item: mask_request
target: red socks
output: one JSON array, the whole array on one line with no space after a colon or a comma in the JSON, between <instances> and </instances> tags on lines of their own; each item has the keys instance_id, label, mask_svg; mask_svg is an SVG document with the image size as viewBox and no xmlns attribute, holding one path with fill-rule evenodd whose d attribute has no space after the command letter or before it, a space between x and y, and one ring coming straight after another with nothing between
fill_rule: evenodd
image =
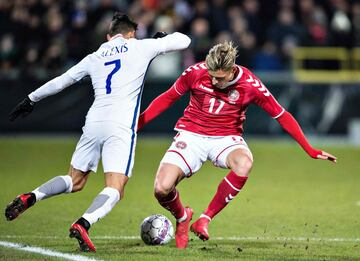
<instances>
[{"instance_id":1,"label":"red socks","mask_svg":"<svg viewBox=\"0 0 360 261\"><path fill-rule=\"evenodd\" d=\"M161 198L157 196L156 197L160 205L171 212L172 215L177 219L183 218L185 214L185 210L181 202L179 194L177 190L175 189L174 189L165 197Z\"/></svg>"},{"instance_id":2,"label":"red socks","mask_svg":"<svg viewBox=\"0 0 360 261\"><path fill-rule=\"evenodd\" d=\"M205 212L203 214L211 219L218 213L235 197L245 184L248 177L246 176L240 176L236 175L232 170L222 181L219 185L216 193ZM185 214L185 210L181 202L178 191L175 189L165 197L161 198L156 196L158 201L165 209L169 210L176 219L181 219Z\"/></svg>"},{"instance_id":3,"label":"red socks","mask_svg":"<svg viewBox=\"0 0 360 261\"><path fill-rule=\"evenodd\" d=\"M238 193L244 185L248 177L246 176L240 176L236 175L232 170L222 181L219 185L216 193L203 215L205 215L211 219L225 207Z\"/></svg>"}]
</instances>

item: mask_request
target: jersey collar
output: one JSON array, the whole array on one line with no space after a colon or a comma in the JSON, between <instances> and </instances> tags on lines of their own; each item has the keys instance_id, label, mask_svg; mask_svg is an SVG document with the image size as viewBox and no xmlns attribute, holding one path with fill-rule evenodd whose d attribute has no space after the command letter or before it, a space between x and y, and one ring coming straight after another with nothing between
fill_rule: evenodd
<instances>
[{"instance_id":1,"label":"jersey collar","mask_svg":"<svg viewBox=\"0 0 360 261\"><path fill-rule=\"evenodd\" d=\"M124 38L122 34L117 34L113 36L108 40L110 41L115 39L116 38L120 37Z\"/></svg>"},{"instance_id":2,"label":"jersey collar","mask_svg":"<svg viewBox=\"0 0 360 261\"><path fill-rule=\"evenodd\" d=\"M225 83L225 88L227 88L227 87L232 85L238 81L239 81L239 80L242 76L243 72L242 68L240 66L236 65L239 70L237 76L231 81L226 84Z\"/></svg>"}]
</instances>

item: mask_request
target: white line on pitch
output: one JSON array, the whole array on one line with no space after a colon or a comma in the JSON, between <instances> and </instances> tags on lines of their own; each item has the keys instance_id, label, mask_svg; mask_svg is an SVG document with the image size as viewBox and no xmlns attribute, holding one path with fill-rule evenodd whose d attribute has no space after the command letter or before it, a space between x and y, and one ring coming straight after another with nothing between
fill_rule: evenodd
<instances>
[{"instance_id":1,"label":"white line on pitch","mask_svg":"<svg viewBox=\"0 0 360 261\"><path fill-rule=\"evenodd\" d=\"M308 241L329 242L360 242L360 238L324 238L304 237L214 237L214 239L219 240L226 240L243 241L250 240L250 241L254 240L270 241L268 240L285 241Z\"/></svg>"},{"instance_id":2,"label":"white line on pitch","mask_svg":"<svg viewBox=\"0 0 360 261\"><path fill-rule=\"evenodd\" d=\"M85 256L71 254L63 253L44 248L29 246L27 245L10 242L4 241L0 241L0 246L6 247L7 248L11 248L23 251L34 253L47 256L57 257L69 260L78 261L98 261L97 259L85 257Z\"/></svg>"},{"instance_id":3,"label":"white line on pitch","mask_svg":"<svg viewBox=\"0 0 360 261\"><path fill-rule=\"evenodd\" d=\"M210 239L217 240L242 241L254 241L258 240L265 241L272 241L270 240L282 241L286 240L293 241L317 241L322 242L320 241L327 242L360 242L360 238L322 238L300 237L260 237L262 236L257 237L253 236L245 237L230 236L232 237L213 237ZM140 239L140 237L138 236L95 236L91 238L98 239L117 239L121 240L132 239Z\"/></svg>"},{"instance_id":4,"label":"white line on pitch","mask_svg":"<svg viewBox=\"0 0 360 261\"><path fill-rule=\"evenodd\" d=\"M229 237L213 237L210 239L217 240L242 241L254 241L259 240L264 241L268 241L272 240L281 241L287 240L292 241L306 241L339 242L360 242L360 238L332 238L324 237L326 238L316 237L275 237L249 236L240 237L236 236L231 236ZM19 236L15 235L0 235L0 238L12 238L19 239L24 238L47 239L62 239L66 237L50 236L23 235ZM93 236L92 239L103 239L124 240L138 240L141 238L138 236Z\"/></svg>"}]
</instances>

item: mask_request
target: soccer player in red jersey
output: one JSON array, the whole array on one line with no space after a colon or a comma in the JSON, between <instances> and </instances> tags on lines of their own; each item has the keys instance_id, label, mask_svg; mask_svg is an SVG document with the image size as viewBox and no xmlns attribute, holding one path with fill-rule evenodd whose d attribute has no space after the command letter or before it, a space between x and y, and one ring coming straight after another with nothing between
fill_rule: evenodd
<instances>
[{"instance_id":1,"label":"soccer player in red jersey","mask_svg":"<svg viewBox=\"0 0 360 261\"><path fill-rule=\"evenodd\" d=\"M190 92L190 103L184 111L184 115L177 122L175 128L178 132L172 144L163 157L156 175L154 188L156 197L161 206L170 211L177 221L175 239L178 248L186 248L188 241L188 232L193 213L192 209L182 205L176 186L183 178L188 177L197 172L205 161L209 160L217 167L230 169L228 175L221 181L215 194L207 208L195 222L191 225L190 230L203 240L209 240L208 224L239 192L245 184L253 164L253 156L245 141L242 137L246 111L249 104L256 104L266 111L271 117L277 120L284 130L288 132L300 145L311 158L336 161L336 157L326 152L313 148L308 142L296 120L276 100L264 85L251 71L246 68L235 64L237 49L230 43L225 42L214 46L209 52L205 61L193 65L186 69L169 90L158 96L140 116L138 126L138 130L168 108L186 92Z\"/></svg>"}]
</instances>

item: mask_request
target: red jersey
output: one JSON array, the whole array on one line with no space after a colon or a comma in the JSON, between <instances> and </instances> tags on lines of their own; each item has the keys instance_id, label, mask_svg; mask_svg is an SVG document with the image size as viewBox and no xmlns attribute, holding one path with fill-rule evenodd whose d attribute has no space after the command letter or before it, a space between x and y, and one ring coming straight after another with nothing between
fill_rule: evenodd
<instances>
[{"instance_id":1,"label":"red jersey","mask_svg":"<svg viewBox=\"0 0 360 261\"><path fill-rule=\"evenodd\" d=\"M140 116L138 122L138 129L140 129L167 109L184 94L189 90L191 95L190 102L183 115L178 121L175 127L176 130L184 130L207 136L217 136L242 135L243 130L242 125L245 120L245 115L248 105L252 103L256 104L265 110L271 117L275 118L285 131L289 133L302 147L312 158L316 158L326 159L336 162L336 157L329 154L313 148L306 138L297 122L290 113L283 109L259 79L246 68L238 66L238 72L234 80L228 83L226 88L220 89L213 86L204 61L190 67L182 74L170 89L163 93L153 100L146 110Z\"/></svg>"},{"instance_id":2,"label":"red jersey","mask_svg":"<svg viewBox=\"0 0 360 261\"><path fill-rule=\"evenodd\" d=\"M178 121L175 126L175 130L184 130L207 136L243 135L243 123L246 119L245 114L248 107L252 103L258 105L268 113L272 118L277 118L283 114L284 110L265 86L251 71L244 67L238 66L239 72L233 81L229 82L225 89L220 89L212 85L211 78L208 73L205 62L201 62L187 68L174 84L173 87L180 96L190 91L190 103L184 111L184 115Z\"/></svg>"}]
</instances>

